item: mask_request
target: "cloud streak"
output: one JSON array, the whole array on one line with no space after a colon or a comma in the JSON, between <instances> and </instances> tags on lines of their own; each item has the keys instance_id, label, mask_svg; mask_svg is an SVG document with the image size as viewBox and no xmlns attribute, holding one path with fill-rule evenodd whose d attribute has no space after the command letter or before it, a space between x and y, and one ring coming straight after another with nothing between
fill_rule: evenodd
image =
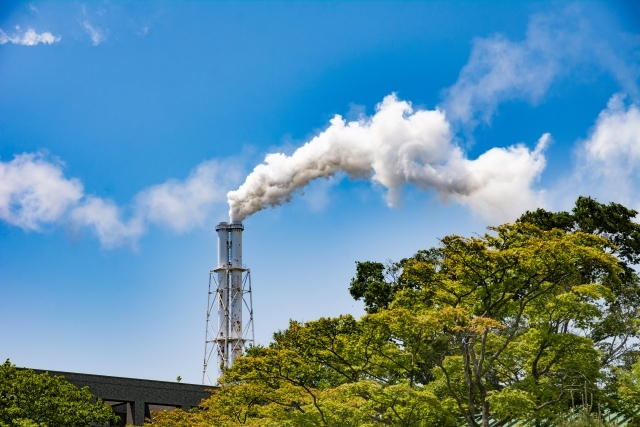
<instances>
[{"instance_id":1,"label":"cloud streak","mask_svg":"<svg viewBox=\"0 0 640 427\"><path fill-rule=\"evenodd\" d=\"M166 226L179 232L186 231L194 227L203 225L214 206L219 205L225 202L227 189L240 179L239 171L232 167L226 167L215 161L202 162L184 181L172 179L162 184L153 186L139 194L136 198L137 208L148 221L157 224Z\"/></svg>"},{"instance_id":2,"label":"cloud streak","mask_svg":"<svg viewBox=\"0 0 640 427\"><path fill-rule=\"evenodd\" d=\"M628 93L636 96L638 92L636 81L640 72L635 62L627 60L625 51L613 48L611 42L592 26L591 22L582 15L579 5L573 5L559 12L534 15L529 22L525 39L521 41L512 41L499 34L486 38L478 38L474 40L469 60L462 69L454 85L443 91L444 99L440 107L446 111L447 119L471 129L479 123L489 123L499 104L510 99L522 100L535 104L539 103L555 81L574 72L581 66L593 66L612 75Z\"/></svg>"},{"instance_id":3,"label":"cloud streak","mask_svg":"<svg viewBox=\"0 0 640 427\"><path fill-rule=\"evenodd\" d=\"M71 211L69 218L74 227L87 227L92 230L99 239L103 247L110 248L125 245L135 245L138 239L145 231L145 224L144 217L140 215L135 216L126 221L122 220L122 209L116 205L113 201L91 196L88 196L82 203Z\"/></svg>"},{"instance_id":4,"label":"cloud streak","mask_svg":"<svg viewBox=\"0 0 640 427\"><path fill-rule=\"evenodd\" d=\"M7 162L0 161L0 220L28 231L43 231L48 225L63 223L77 229L88 228L98 237L102 245L108 248L125 245L133 245L146 231L151 224L159 225L180 233L205 224L216 210L224 205L226 192L236 183L240 175L235 164L228 162L224 164L214 161L206 161L197 166L184 181L174 179L148 188L137 194L130 205L125 208L117 205L114 201L86 194L79 179L64 177L63 163L47 160L42 154L24 153Z\"/></svg>"},{"instance_id":5,"label":"cloud streak","mask_svg":"<svg viewBox=\"0 0 640 427\"><path fill-rule=\"evenodd\" d=\"M33 28L29 28L25 31L20 31L20 27L16 27L17 32L11 35L9 35L0 29L0 45L9 43L26 46L35 46L39 44L51 45L52 44L61 41L61 36L55 36L50 32L37 33Z\"/></svg>"},{"instance_id":6,"label":"cloud streak","mask_svg":"<svg viewBox=\"0 0 640 427\"><path fill-rule=\"evenodd\" d=\"M96 46L100 44L106 40L106 36L102 30L98 27L94 26L87 20L82 22L83 27L90 37L93 45Z\"/></svg>"}]
</instances>

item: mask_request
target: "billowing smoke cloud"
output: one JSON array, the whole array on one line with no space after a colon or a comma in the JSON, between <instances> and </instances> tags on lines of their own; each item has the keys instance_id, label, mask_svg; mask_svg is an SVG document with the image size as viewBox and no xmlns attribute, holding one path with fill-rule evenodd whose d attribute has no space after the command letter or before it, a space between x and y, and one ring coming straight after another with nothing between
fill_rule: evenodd
<instances>
[{"instance_id":1,"label":"billowing smoke cloud","mask_svg":"<svg viewBox=\"0 0 640 427\"><path fill-rule=\"evenodd\" d=\"M227 189L237 183L239 176L237 167L231 161L223 165L214 161L206 161L197 166L183 182L173 179L142 191L135 196L132 204L125 209L112 201L85 194L79 179L64 177L62 163L48 160L41 154L22 154L7 162L0 162L0 219L10 224L27 230L40 231L48 224L64 223L74 228L90 228L106 248L135 243L146 230L150 223L165 226L177 232L184 232L204 224L224 202Z\"/></svg>"},{"instance_id":2,"label":"billowing smoke cloud","mask_svg":"<svg viewBox=\"0 0 640 427\"><path fill-rule=\"evenodd\" d=\"M543 136L534 152L521 145L507 148L494 148L475 160L468 159L460 147L453 143L449 124L441 110L414 110L408 102L398 100L395 95L389 95L379 104L375 115L347 123L340 115L333 118L328 128L298 149L290 156L280 153L267 155L263 164L258 165L237 190L227 193L231 220L241 220L265 208L277 206L290 201L293 195L315 179L331 177L342 171L352 179L368 179L387 188L387 201L390 206L396 206L400 200L402 186L409 183L422 190L435 190L442 199L453 199L469 205L480 213L493 219L508 217L514 209L519 212L538 203L541 196L530 187L546 165L542 152L549 137Z\"/></svg>"},{"instance_id":3,"label":"billowing smoke cloud","mask_svg":"<svg viewBox=\"0 0 640 427\"><path fill-rule=\"evenodd\" d=\"M559 12L533 15L529 23L525 39L521 41L512 41L499 34L486 38L475 38L469 60L462 70L456 83L444 91L445 98L441 106L446 112L448 120L472 128L479 122L489 122L498 105L505 100L518 99L537 104L557 79L576 72L581 65L589 69L595 68L610 73L627 92L636 96L638 92L636 81L640 71L636 64L637 51L620 49L620 40L607 40L610 35L593 27L592 22L584 16L579 5L574 4ZM612 44L617 44L617 49L612 48Z\"/></svg>"},{"instance_id":4,"label":"billowing smoke cloud","mask_svg":"<svg viewBox=\"0 0 640 427\"><path fill-rule=\"evenodd\" d=\"M524 209L544 205L544 192L531 189L546 165L543 151L549 140L549 135L542 136L533 152L522 145L490 150L474 160L467 159L460 147L453 143L451 125L472 130L479 122L489 122L498 105L506 100L519 99L533 103L539 103L556 80L570 75L575 78L586 69L588 79L594 70L608 72L633 98L638 96L637 79L640 71L634 59L637 52L620 48L619 34L607 34L594 27L579 5L570 5L562 10L532 16L524 40L512 41L501 35L475 39L468 63L461 70L457 82L443 92L443 101L438 110L413 112L409 104L388 96L373 117L347 123L339 116L334 117L327 129L291 155L271 154L247 178L243 185L228 194L231 219L241 220L262 209L288 202L296 192L317 178L334 176L338 172L345 172L349 177L370 179L388 189L387 199L390 206L397 205L403 184L409 183L423 190L433 190L444 200L451 200L468 205L475 212L492 221L511 220Z\"/></svg>"},{"instance_id":5,"label":"billowing smoke cloud","mask_svg":"<svg viewBox=\"0 0 640 427\"><path fill-rule=\"evenodd\" d=\"M37 33L34 29L30 28L25 31L20 31L20 27L17 27L17 32L11 35L9 35L0 29L0 45L10 43L27 46L34 46L40 43L45 44L52 44L61 40L61 36L55 36L50 32Z\"/></svg>"},{"instance_id":6,"label":"billowing smoke cloud","mask_svg":"<svg viewBox=\"0 0 640 427\"><path fill-rule=\"evenodd\" d=\"M527 147L521 144L505 148L492 148L474 160L465 160L466 169L464 173L483 183L468 194L453 194L451 197L458 202L469 206L472 211L491 221L512 221L526 210L543 206L547 203L544 190L535 191L530 187L538 180L546 165L544 151L551 139L549 134L545 133L538 141L534 150L530 151Z\"/></svg>"}]
</instances>

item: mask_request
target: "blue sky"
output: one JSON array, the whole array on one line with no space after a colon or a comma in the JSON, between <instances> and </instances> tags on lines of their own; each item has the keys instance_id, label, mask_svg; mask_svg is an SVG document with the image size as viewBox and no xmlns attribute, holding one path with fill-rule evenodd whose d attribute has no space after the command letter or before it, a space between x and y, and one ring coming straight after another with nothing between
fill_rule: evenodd
<instances>
[{"instance_id":1,"label":"blue sky","mask_svg":"<svg viewBox=\"0 0 640 427\"><path fill-rule=\"evenodd\" d=\"M264 344L291 319L306 320L343 313L362 314L362 305L350 298L347 289L357 261L398 259L435 245L444 235L482 233L487 225L511 221L528 208L568 209L580 194L639 208L640 122L638 79L640 71L640 7L634 2L238 2L4 2L0 9L0 356L21 366L165 380L201 381L207 277L216 260L215 223L228 219L227 191L244 220L244 260L252 272L257 342Z\"/></svg>"}]
</instances>

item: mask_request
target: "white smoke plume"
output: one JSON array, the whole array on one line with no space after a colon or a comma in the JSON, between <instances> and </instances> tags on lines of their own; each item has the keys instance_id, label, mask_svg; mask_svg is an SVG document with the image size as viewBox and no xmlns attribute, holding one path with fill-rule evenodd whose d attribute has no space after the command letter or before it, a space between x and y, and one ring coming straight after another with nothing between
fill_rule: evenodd
<instances>
[{"instance_id":1,"label":"white smoke plume","mask_svg":"<svg viewBox=\"0 0 640 427\"><path fill-rule=\"evenodd\" d=\"M50 32L37 33L34 29L30 28L21 32L19 27L15 27L19 31L11 35L6 34L3 30L0 29L0 45L10 43L26 46L35 46L40 43L45 44L52 44L61 40L61 36L55 36Z\"/></svg>"},{"instance_id":2,"label":"white smoke plume","mask_svg":"<svg viewBox=\"0 0 640 427\"><path fill-rule=\"evenodd\" d=\"M409 183L422 190L435 190L442 199L453 199L468 205L482 215L496 219L505 219L514 212L539 205L541 194L530 188L545 166L543 150L549 138L545 134L533 152L521 145L507 148L494 148L475 160L467 159L461 148L453 143L449 124L441 110L414 110L408 102L398 100L395 95L389 95L377 107L375 115L347 123L339 114L331 120L328 128L298 149L290 156L280 153L267 155L263 164L258 165L239 188L227 194L231 221L241 221L250 215L268 207L274 207L290 201L293 195L315 179L331 177L342 171L352 179L368 179L387 188L387 201L390 206L396 206L400 200L402 186Z\"/></svg>"},{"instance_id":3,"label":"white smoke plume","mask_svg":"<svg viewBox=\"0 0 640 427\"><path fill-rule=\"evenodd\" d=\"M481 180L482 184L469 194L453 194L452 198L458 202L469 206L472 211L489 220L503 222L512 221L528 209L534 209L547 204L544 190L535 191L530 187L538 180L546 165L544 151L552 139L546 132L538 141L534 150L530 151L527 147L521 144L504 148L493 148L484 153L475 160L466 160L466 174Z\"/></svg>"}]
</instances>

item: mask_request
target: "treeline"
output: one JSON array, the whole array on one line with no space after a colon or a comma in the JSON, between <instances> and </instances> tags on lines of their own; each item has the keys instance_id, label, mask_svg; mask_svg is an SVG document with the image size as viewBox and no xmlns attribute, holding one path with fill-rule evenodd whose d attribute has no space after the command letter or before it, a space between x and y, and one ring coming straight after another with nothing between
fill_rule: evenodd
<instances>
[{"instance_id":1,"label":"treeline","mask_svg":"<svg viewBox=\"0 0 640 427\"><path fill-rule=\"evenodd\" d=\"M571 212L526 211L515 223L490 228L485 235L473 237L447 236L435 247L394 263L359 262L349 290L354 299L363 301L367 314L359 319L347 315L302 323L292 321L286 330L276 332L270 345L253 347L223 374L221 387L192 412L178 410L157 413L149 424L156 427L253 426L321 426L488 427L512 426L514 422L527 420L529 426L603 426L600 414L619 414L639 426L640 387L639 336L640 279L636 270L640 260L640 225L634 222L637 212L616 203L605 205L581 196ZM60 378L19 370L8 361L0 366L0 427L40 427L105 425L117 421L110 408L83 389L78 389Z\"/></svg>"},{"instance_id":2,"label":"treeline","mask_svg":"<svg viewBox=\"0 0 640 427\"><path fill-rule=\"evenodd\" d=\"M461 426L502 426L517 420L529 420L531 426L564 425L575 408L633 416L640 401L640 367L638 356L640 281L635 269L640 259L640 227L634 220L637 212L615 203L605 205L581 196L571 212L528 211L515 223L490 228L485 235L476 237L447 236L435 247L394 263L359 262L349 290L355 299L364 301L367 314L358 320L348 315L301 323L292 320L287 330L276 332L269 347L253 347L222 375L221 388L204 401L202 409L189 412L179 410L157 414L151 425L158 427L195 426Z\"/></svg>"}]
</instances>

